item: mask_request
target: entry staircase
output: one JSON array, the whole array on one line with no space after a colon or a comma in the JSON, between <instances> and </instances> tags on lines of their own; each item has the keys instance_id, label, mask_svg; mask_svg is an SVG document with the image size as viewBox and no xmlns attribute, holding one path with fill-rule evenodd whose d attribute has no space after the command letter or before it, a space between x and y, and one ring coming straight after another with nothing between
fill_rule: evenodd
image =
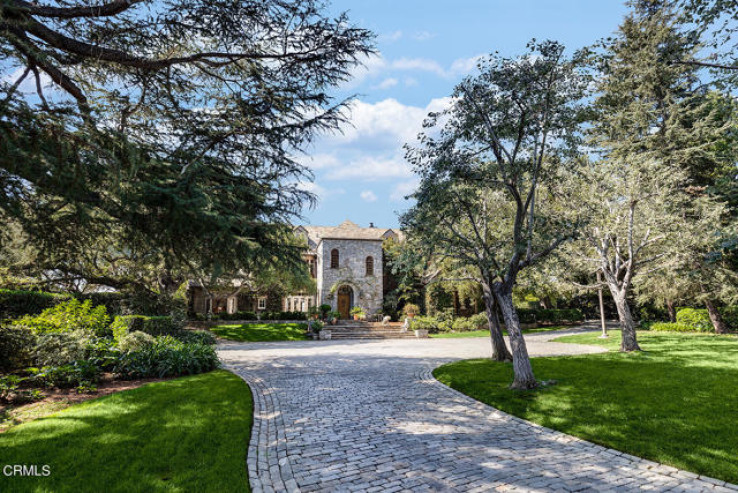
<instances>
[{"instance_id":1,"label":"entry staircase","mask_svg":"<svg viewBox=\"0 0 738 493\"><path fill-rule=\"evenodd\" d=\"M402 322L391 322L384 326L381 322L352 321L348 320L339 320L336 325L326 324L323 328L331 330L331 337L333 340L342 339L374 339L416 339L414 331L410 330L402 332Z\"/></svg>"}]
</instances>

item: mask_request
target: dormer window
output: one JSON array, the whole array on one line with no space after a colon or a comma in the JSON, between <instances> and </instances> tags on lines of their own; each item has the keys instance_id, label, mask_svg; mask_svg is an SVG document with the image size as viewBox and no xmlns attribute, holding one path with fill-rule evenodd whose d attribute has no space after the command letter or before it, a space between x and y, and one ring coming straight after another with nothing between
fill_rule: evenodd
<instances>
[{"instance_id":1,"label":"dormer window","mask_svg":"<svg viewBox=\"0 0 738 493\"><path fill-rule=\"evenodd\" d=\"M374 260L372 256L368 256L365 261L366 265L366 276L373 276L374 274Z\"/></svg>"},{"instance_id":2,"label":"dormer window","mask_svg":"<svg viewBox=\"0 0 738 493\"><path fill-rule=\"evenodd\" d=\"M338 269L339 267L339 253L337 249L332 249L331 253L330 268L333 269Z\"/></svg>"}]
</instances>

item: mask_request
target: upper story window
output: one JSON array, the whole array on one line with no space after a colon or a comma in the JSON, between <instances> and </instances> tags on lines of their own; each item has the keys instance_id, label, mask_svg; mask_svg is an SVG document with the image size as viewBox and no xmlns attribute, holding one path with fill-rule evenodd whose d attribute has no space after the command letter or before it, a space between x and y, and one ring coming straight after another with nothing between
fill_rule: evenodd
<instances>
[{"instance_id":1,"label":"upper story window","mask_svg":"<svg viewBox=\"0 0 738 493\"><path fill-rule=\"evenodd\" d=\"M366 259L366 276L373 276L374 274L374 260L372 256L368 256Z\"/></svg>"},{"instance_id":2,"label":"upper story window","mask_svg":"<svg viewBox=\"0 0 738 493\"><path fill-rule=\"evenodd\" d=\"M338 269L339 267L339 253L337 249L332 249L331 253L330 268L333 269Z\"/></svg>"}]
</instances>

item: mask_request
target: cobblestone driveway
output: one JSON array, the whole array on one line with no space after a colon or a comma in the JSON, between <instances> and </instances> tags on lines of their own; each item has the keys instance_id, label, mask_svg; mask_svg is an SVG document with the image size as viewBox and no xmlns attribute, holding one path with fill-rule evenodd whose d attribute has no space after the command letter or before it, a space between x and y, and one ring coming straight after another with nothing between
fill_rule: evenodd
<instances>
[{"instance_id":1,"label":"cobblestone driveway","mask_svg":"<svg viewBox=\"0 0 738 493\"><path fill-rule=\"evenodd\" d=\"M255 400L254 427L248 453L248 469L253 492L288 491L510 491L623 491L641 489L680 491L729 491L737 487L623 454L509 416L444 386L433 378L430 370L447 361L490 356L489 342L486 338L458 339L296 342L244 344L230 343L219 346L220 357L252 386ZM598 352L599 348L548 342L552 334L527 335L531 355L554 355Z\"/></svg>"}]
</instances>

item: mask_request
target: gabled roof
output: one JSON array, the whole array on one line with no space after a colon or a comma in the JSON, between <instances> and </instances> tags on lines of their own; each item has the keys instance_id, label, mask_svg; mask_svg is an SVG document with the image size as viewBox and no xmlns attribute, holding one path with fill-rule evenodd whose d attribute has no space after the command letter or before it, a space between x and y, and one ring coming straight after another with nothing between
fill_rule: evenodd
<instances>
[{"instance_id":1,"label":"gabled roof","mask_svg":"<svg viewBox=\"0 0 738 493\"><path fill-rule=\"evenodd\" d=\"M301 233L307 236L311 248L315 248L324 239L345 239L360 240L381 241L389 237L401 238L401 234L391 229L371 227L365 228L359 226L350 220L346 220L338 226L298 226L294 231L299 234Z\"/></svg>"}]
</instances>

